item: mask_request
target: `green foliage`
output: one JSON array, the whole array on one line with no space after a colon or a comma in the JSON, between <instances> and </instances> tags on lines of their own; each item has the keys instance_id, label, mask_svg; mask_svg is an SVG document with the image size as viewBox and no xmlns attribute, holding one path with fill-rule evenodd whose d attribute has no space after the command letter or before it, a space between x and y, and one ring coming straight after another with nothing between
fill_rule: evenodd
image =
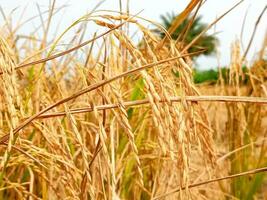
<instances>
[{"instance_id":1,"label":"green foliage","mask_svg":"<svg viewBox=\"0 0 267 200\"><path fill-rule=\"evenodd\" d=\"M225 67L224 67L220 69L220 73L219 72L218 69L200 70L195 69L193 74L194 82L195 83L199 84L200 83L208 82L212 84L217 82L220 76L220 74L221 73L222 78L226 84L229 83L229 68ZM247 84L249 79L248 74L247 76L248 68L245 66L241 68L244 75L245 73L244 77L240 77L240 82L244 83L242 84ZM177 74L174 75L178 76Z\"/></svg>"},{"instance_id":2,"label":"green foliage","mask_svg":"<svg viewBox=\"0 0 267 200\"><path fill-rule=\"evenodd\" d=\"M264 173L260 173L256 175L255 176L250 182L251 182L248 188L250 189L246 192L246 198L244 199L249 200L253 199L253 198L257 193L260 189L263 183L265 175L267 174Z\"/></svg>"},{"instance_id":3,"label":"green foliage","mask_svg":"<svg viewBox=\"0 0 267 200\"><path fill-rule=\"evenodd\" d=\"M193 39L197 37L203 30L207 28L207 24L201 22L201 18L200 16L195 18L193 22L191 23L192 18L188 18L184 20L182 24L178 27L172 35L171 34L172 39L177 40L178 38L178 41L184 43L185 45L190 43ZM209 35L206 33L200 37L195 44L190 47L188 51L190 53L196 52L204 49L203 53L196 54L193 58L199 56L203 54L206 55L210 55L214 53L215 51L216 44L218 40L214 35ZM170 14L170 13L165 14L167 15L161 15L162 25L168 30L174 20L176 16L174 13ZM157 32L162 38L165 37L165 33L157 29L154 31ZM187 30L189 26L189 30L187 32Z\"/></svg>"},{"instance_id":4,"label":"green foliage","mask_svg":"<svg viewBox=\"0 0 267 200\"><path fill-rule=\"evenodd\" d=\"M194 82L197 83L210 82L216 82L218 79L219 74L218 71L211 69L212 70L207 70L203 71L195 70L194 73Z\"/></svg>"}]
</instances>

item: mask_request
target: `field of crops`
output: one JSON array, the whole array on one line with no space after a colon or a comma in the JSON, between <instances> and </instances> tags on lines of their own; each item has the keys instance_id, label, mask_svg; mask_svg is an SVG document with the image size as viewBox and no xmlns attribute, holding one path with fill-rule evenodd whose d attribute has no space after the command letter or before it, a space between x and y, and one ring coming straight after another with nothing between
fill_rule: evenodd
<instances>
[{"instance_id":1,"label":"field of crops","mask_svg":"<svg viewBox=\"0 0 267 200\"><path fill-rule=\"evenodd\" d=\"M7 16L0 29L0 199L50 199L110 199L115 200L124 199L161 200L184 199L219 199L262 200L267 199L267 62L266 56L267 36L262 38L263 44L253 62L246 60L246 54L250 47L242 49L239 41L233 41L231 52L231 62L226 68L205 74L195 71L193 56L198 53L188 51L205 33L209 29L230 12L234 12L235 5L214 21L190 42L185 44L170 38L171 33L190 15L193 22L203 0L192 0L184 11L178 15L168 31L158 24L127 12L96 11L85 15L73 23L62 33L50 40L49 29L55 11L55 1L51 1L47 20L43 20L41 12L39 17L41 25L27 35L17 35L17 29L34 18L14 22ZM91 22L99 31L89 38L84 32ZM143 40L137 42L129 36L129 28L135 28ZM162 38L146 27L149 22L166 35ZM70 37L64 37L75 29L75 34Z\"/></svg>"}]
</instances>

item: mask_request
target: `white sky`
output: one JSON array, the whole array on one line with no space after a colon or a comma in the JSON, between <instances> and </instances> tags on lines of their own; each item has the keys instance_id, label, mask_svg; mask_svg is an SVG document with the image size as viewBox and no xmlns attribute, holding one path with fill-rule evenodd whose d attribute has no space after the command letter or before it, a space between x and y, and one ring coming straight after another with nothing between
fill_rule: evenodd
<instances>
[{"instance_id":1,"label":"white sky","mask_svg":"<svg viewBox=\"0 0 267 200\"><path fill-rule=\"evenodd\" d=\"M219 32L217 36L220 41L219 51L220 53L220 65L226 65L230 63L230 50L231 44L235 39L240 38L241 29L246 10L248 13L243 36L243 45L246 47L254 27L256 21L263 8L267 4L267 0L244 0L244 2L224 18L216 25L216 32ZM178 13L182 11L191 0L129 0L130 4L130 11L133 15L142 10L144 11L140 15L153 21L160 22L160 15L169 12L173 12ZM62 31L76 19L85 14L101 1L98 0L57 0L57 6L65 4L69 5L55 20L61 20L61 27L60 31ZM45 9L49 4L49 0L0 0L0 4L6 13L19 6L19 9L13 14L18 17L13 19L17 21L19 15L24 7L27 6L25 19L30 16L37 15L37 10L36 3L43 7L40 8ZM236 3L239 2L236 0L208 0L201 9L199 14L203 16L203 22L207 23L211 23L216 17L221 15ZM252 59L260 49L267 30L267 14L265 13L257 30L256 36L249 54L249 59ZM214 67L218 65L217 58L215 57L203 57L198 60L198 67L202 69ZM98 9L118 10L119 6L119 0L105 0ZM3 18L0 16L0 25L3 24ZM128 0L121 0L125 5ZM215 29L211 29L209 33L213 33Z\"/></svg>"}]
</instances>

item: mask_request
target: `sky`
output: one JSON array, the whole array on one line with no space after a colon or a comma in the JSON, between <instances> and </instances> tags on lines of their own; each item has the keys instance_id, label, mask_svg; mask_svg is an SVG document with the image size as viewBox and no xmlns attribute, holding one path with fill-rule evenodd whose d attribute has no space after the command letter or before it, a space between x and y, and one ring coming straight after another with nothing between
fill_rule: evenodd
<instances>
[{"instance_id":1,"label":"sky","mask_svg":"<svg viewBox=\"0 0 267 200\"><path fill-rule=\"evenodd\" d=\"M244 0L244 2L215 25L208 33L215 33L220 42L218 49L218 56L209 57L203 56L197 60L197 68L204 69L213 68L219 65L222 66L230 64L230 51L231 45L236 39L240 39L242 26L246 12L247 14L243 34L242 43L245 49L248 43L257 19L267 2L267 0ZM142 11L139 15L153 21L160 22L160 15L166 14L168 12L180 13L191 0L129 0L130 13L135 14ZM58 29L61 31L77 19L91 10L102 1L96 0L57 0L56 3L57 7L64 4L69 5L53 20L60 20L62 29ZM40 5L41 9L47 8L49 4L49 0L0 0L0 5L6 13L10 12L13 8L19 8L11 15L15 15L14 20L19 20L21 11L26 7L25 19L38 13L36 2ZM213 22L216 18L225 12L235 4L238 0L207 0L206 2L200 10L199 14L203 17L203 22L208 24ZM262 46L263 40L266 33L267 35L267 13L265 13L261 20L252 46L248 55L248 58L251 62ZM119 10L119 0L105 0L98 8L98 10ZM29 31L33 26L29 25L27 29L22 30L24 31ZM125 9L127 0L122 0ZM3 18L0 16L0 26L3 22Z\"/></svg>"}]
</instances>

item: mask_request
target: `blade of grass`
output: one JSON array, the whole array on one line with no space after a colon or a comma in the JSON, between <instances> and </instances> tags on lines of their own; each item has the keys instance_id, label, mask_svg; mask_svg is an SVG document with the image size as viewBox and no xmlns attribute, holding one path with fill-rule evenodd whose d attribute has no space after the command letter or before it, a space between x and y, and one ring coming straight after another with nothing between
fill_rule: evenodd
<instances>
[{"instance_id":1,"label":"blade of grass","mask_svg":"<svg viewBox=\"0 0 267 200\"><path fill-rule=\"evenodd\" d=\"M259 97L249 97L229 96L186 96L184 97L186 101L197 102L205 101L216 102L220 102L245 103L266 104L267 104L267 98ZM149 102L149 100L145 99L141 100L131 101L128 101L124 102L124 106L128 107L137 106L150 103ZM76 114L88 112L92 112L94 108L88 107L83 107L85 108L70 109L70 113L72 114ZM66 115L66 113L64 112L58 112L54 113L51 113L43 114L37 117L38 118L46 118L62 116ZM93 107L98 110L102 110L109 109L117 108L119 106L116 104L108 104L104 105L101 105ZM170 97L170 101L173 102L181 102L182 98L180 97ZM160 102L166 102L166 100L160 100Z\"/></svg>"},{"instance_id":2,"label":"blade of grass","mask_svg":"<svg viewBox=\"0 0 267 200\"><path fill-rule=\"evenodd\" d=\"M244 176L256 174L260 173L267 172L267 167L263 167L263 168L254 169L244 172L227 176L219 178L211 179L207 181L199 182L200 183L190 184L188 187L188 188L192 188L207 184L224 180L231 179ZM153 198L153 200L155 200L165 198L165 197L181 191L186 189L187 187L183 187L185 186L181 187L178 187L178 188L164 194Z\"/></svg>"}]
</instances>

